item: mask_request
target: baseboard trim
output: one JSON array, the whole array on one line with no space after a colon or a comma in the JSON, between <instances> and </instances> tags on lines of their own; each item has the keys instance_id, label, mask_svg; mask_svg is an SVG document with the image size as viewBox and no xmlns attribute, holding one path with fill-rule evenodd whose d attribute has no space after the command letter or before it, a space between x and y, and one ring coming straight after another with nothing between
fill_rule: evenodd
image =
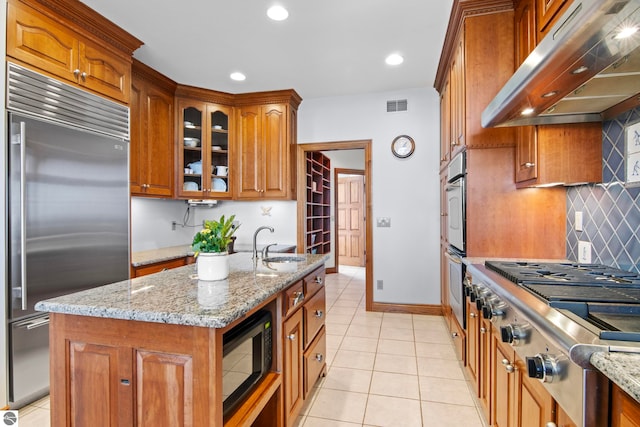
<instances>
[{"instance_id":1,"label":"baseboard trim","mask_svg":"<svg viewBox=\"0 0 640 427\"><path fill-rule=\"evenodd\" d=\"M415 304L402 304L386 303L372 302L371 311L378 312L401 313L411 314L434 315L443 316L443 310L441 305Z\"/></svg>"}]
</instances>

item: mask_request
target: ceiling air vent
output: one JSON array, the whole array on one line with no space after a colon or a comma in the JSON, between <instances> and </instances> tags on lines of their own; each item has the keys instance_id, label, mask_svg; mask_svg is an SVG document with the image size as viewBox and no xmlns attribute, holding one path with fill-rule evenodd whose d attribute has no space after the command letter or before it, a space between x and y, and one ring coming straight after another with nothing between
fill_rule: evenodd
<instances>
[{"instance_id":1,"label":"ceiling air vent","mask_svg":"<svg viewBox=\"0 0 640 427\"><path fill-rule=\"evenodd\" d=\"M405 99L401 100L391 100L387 101L387 112L407 111L407 101L408 100Z\"/></svg>"}]
</instances>

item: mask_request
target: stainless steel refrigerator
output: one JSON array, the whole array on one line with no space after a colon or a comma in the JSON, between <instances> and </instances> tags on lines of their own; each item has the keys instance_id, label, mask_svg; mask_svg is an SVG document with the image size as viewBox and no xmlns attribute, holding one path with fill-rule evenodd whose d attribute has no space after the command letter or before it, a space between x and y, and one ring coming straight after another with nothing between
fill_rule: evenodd
<instances>
[{"instance_id":1,"label":"stainless steel refrigerator","mask_svg":"<svg viewBox=\"0 0 640 427\"><path fill-rule=\"evenodd\" d=\"M34 303L48 298L127 279L129 274L129 206L128 163L129 115L128 108L10 63L7 69L8 140L6 145L8 180L7 278L9 373L9 398L11 407L18 408L48 393L49 381L48 314L34 311Z\"/></svg>"}]
</instances>

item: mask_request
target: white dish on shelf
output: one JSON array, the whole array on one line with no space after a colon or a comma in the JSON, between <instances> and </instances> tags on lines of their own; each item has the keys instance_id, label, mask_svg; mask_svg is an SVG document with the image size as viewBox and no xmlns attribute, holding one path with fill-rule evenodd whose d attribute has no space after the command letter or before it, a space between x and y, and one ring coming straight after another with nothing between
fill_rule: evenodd
<instances>
[{"instance_id":1,"label":"white dish on shelf","mask_svg":"<svg viewBox=\"0 0 640 427\"><path fill-rule=\"evenodd\" d=\"M196 127L193 123L189 121L185 121L184 123L184 127L190 129L195 129Z\"/></svg>"},{"instance_id":2,"label":"white dish on shelf","mask_svg":"<svg viewBox=\"0 0 640 427\"><path fill-rule=\"evenodd\" d=\"M223 179L219 178L214 178L212 183L213 185L213 190L216 191L226 191L227 189L227 185L225 181Z\"/></svg>"},{"instance_id":3,"label":"white dish on shelf","mask_svg":"<svg viewBox=\"0 0 640 427\"><path fill-rule=\"evenodd\" d=\"M186 137L184 139L184 145L187 147L198 147L200 144L200 138Z\"/></svg>"},{"instance_id":4,"label":"white dish on shelf","mask_svg":"<svg viewBox=\"0 0 640 427\"><path fill-rule=\"evenodd\" d=\"M220 146L215 145L217 146L212 146L212 150L214 151L218 151L222 150L222 147Z\"/></svg>"},{"instance_id":5,"label":"white dish on shelf","mask_svg":"<svg viewBox=\"0 0 640 427\"><path fill-rule=\"evenodd\" d=\"M222 128L222 126L220 125L214 125L213 128L217 130L221 130Z\"/></svg>"},{"instance_id":6,"label":"white dish on shelf","mask_svg":"<svg viewBox=\"0 0 640 427\"><path fill-rule=\"evenodd\" d=\"M198 184L194 182L188 181L183 183L183 190L188 191L198 191L199 189Z\"/></svg>"}]
</instances>

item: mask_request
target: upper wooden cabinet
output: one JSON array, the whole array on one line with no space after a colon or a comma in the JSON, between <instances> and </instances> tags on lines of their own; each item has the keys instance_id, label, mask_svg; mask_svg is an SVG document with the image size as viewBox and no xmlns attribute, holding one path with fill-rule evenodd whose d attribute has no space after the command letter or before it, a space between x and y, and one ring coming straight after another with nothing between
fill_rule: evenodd
<instances>
[{"instance_id":1,"label":"upper wooden cabinet","mask_svg":"<svg viewBox=\"0 0 640 427\"><path fill-rule=\"evenodd\" d=\"M291 199L295 197L295 151L297 128L297 108L301 100L293 90L269 93L253 94L251 98L241 96L236 115L237 137L235 143L235 163L234 163L236 182L234 189L234 199ZM264 98L265 104L260 104L256 96ZM267 102L277 98L282 98L281 102Z\"/></svg>"},{"instance_id":2,"label":"upper wooden cabinet","mask_svg":"<svg viewBox=\"0 0 640 427\"><path fill-rule=\"evenodd\" d=\"M46 3L55 5L55 13L35 0L24 1L9 0L7 11L7 55L24 65L28 65L94 92L124 103L129 103L131 83L131 55L142 43L79 2L65 2L58 0Z\"/></svg>"},{"instance_id":3,"label":"upper wooden cabinet","mask_svg":"<svg viewBox=\"0 0 640 427\"><path fill-rule=\"evenodd\" d=\"M441 166L445 165L453 155L465 148L488 148L514 145L514 130L510 128L482 128L480 121L481 113L510 77L513 73L513 6L511 1L496 1L491 14L474 2L461 2L455 2L436 77L435 86L441 95L441 124L443 125L441 137Z\"/></svg>"},{"instance_id":4,"label":"upper wooden cabinet","mask_svg":"<svg viewBox=\"0 0 640 427\"><path fill-rule=\"evenodd\" d=\"M232 107L200 101L194 99L178 98L178 135L177 190L179 197L190 199L227 199L231 197L231 184L229 179L231 143L230 136L232 132Z\"/></svg>"},{"instance_id":5,"label":"upper wooden cabinet","mask_svg":"<svg viewBox=\"0 0 640 427\"><path fill-rule=\"evenodd\" d=\"M131 194L137 196L170 197L174 196L174 99L175 83L138 61L134 61L132 71L132 80L130 110L131 121L130 126L130 182Z\"/></svg>"},{"instance_id":6,"label":"upper wooden cabinet","mask_svg":"<svg viewBox=\"0 0 640 427\"><path fill-rule=\"evenodd\" d=\"M536 12L537 20L537 28L540 40L545 36L557 21L572 3L574 0L535 0L537 13Z\"/></svg>"},{"instance_id":7,"label":"upper wooden cabinet","mask_svg":"<svg viewBox=\"0 0 640 427\"><path fill-rule=\"evenodd\" d=\"M523 63L530 53L535 47L537 43L536 18L536 9L535 0L515 0L514 27L515 41L514 45L515 49L515 67L516 69Z\"/></svg>"}]
</instances>

